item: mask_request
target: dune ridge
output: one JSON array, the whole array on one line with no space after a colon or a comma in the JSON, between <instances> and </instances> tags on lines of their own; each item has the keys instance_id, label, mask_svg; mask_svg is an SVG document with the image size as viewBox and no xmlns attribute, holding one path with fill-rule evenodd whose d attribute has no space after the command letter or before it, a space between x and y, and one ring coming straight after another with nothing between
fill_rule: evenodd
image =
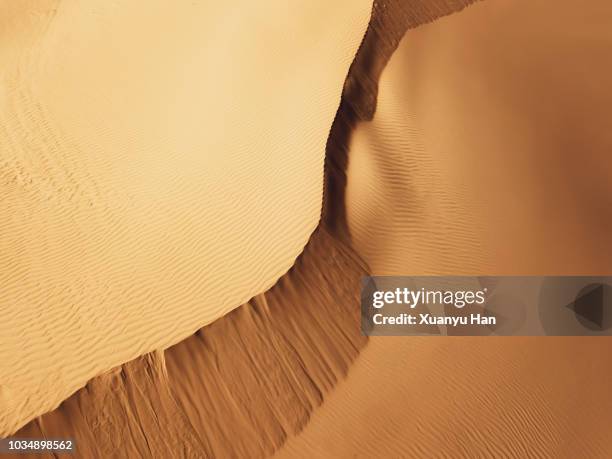
<instances>
[{"instance_id":1,"label":"dune ridge","mask_svg":"<svg viewBox=\"0 0 612 459\"><path fill-rule=\"evenodd\" d=\"M407 30L433 21L443 16L458 12L478 0L438 0L434 2L423 0L385 0L374 1L370 21L363 40L352 64L345 82L339 109L332 125L326 148L322 221L339 237L350 241L350 233L347 218L347 176L349 164L349 150L352 140L353 133L358 123L371 120L376 110L380 75Z\"/></svg>"},{"instance_id":2,"label":"dune ridge","mask_svg":"<svg viewBox=\"0 0 612 459\"><path fill-rule=\"evenodd\" d=\"M509 2L490 0L472 5L463 11L407 32L380 76L377 108L372 120L359 123L351 136L347 177L347 222L355 249L376 275L612 275L611 209L612 133L606 126L612 101L610 59L612 4L595 0L580 3L531 0ZM612 397L608 388L612 382L610 337L371 337L345 380L341 381L298 436L289 439L277 457L483 457L608 458L611 454Z\"/></svg>"},{"instance_id":3,"label":"dune ridge","mask_svg":"<svg viewBox=\"0 0 612 459\"><path fill-rule=\"evenodd\" d=\"M276 450L279 457L424 457L439 456L524 457L608 457L612 447L608 433L611 409L608 339L499 339L466 337L442 339L370 338L365 348L353 315L358 311L355 286L348 285L365 272L410 274L507 269L549 274L606 272L607 244L596 253L584 243L575 246L586 251L570 265L560 263L565 256L545 257L518 243L511 246L524 260L513 264L490 249L490 239L484 238L482 250L471 245L474 237L468 224L448 227L451 257L436 252L429 233L419 229L417 211L425 212L427 180L412 180L420 167L430 179L442 177L452 158L435 156L435 135L425 135L421 125L432 118L414 115L415 106L398 105L407 76L414 72L439 83L458 72L425 72L428 63L449 63L444 47L470 36L478 24L501 25L508 11L496 9L511 2L482 2L461 13L409 32L389 64L390 73L382 70L398 42L388 48L367 42L378 34L371 31L374 17L345 83L343 97L327 144L322 222L293 269L272 290L202 329L197 335L164 352L148 355L96 379L55 410L28 424L20 433L37 436L77 432L88 453L95 457L115 447L142 454L175 451L184 456L242 453L265 456ZM432 50L431 59L405 70L406 55L427 44L428 33L445 46ZM298 351L267 352L262 343L275 343L284 332L300 337ZM450 212L467 187L451 190L432 188L446 198L435 208L438 214ZM340 311L327 339L316 334L329 302ZM372 11L402 18L388 3L376 3ZM220 412L228 413L232 422L210 425L201 412L222 420ZM330 287L331 294L310 301L314 285ZM596 234L603 234L608 221L590 214ZM538 9L547 20L551 12L542 2L522 2ZM414 241L424 240L415 262L406 248L418 248ZM430 4L423 4L423 23L432 20ZM442 100L454 102L453 91L439 92ZM273 409L280 393L291 396L281 401L282 410ZM117 418L129 420L125 431L118 430ZM292 357L268 366L279 354ZM158 434L167 428L179 441ZM244 436L234 435L233 425L239 425ZM310 369L316 369L313 383L308 382ZM287 382L287 374L305 378ZM459 208L464 215L480 209ZM370 49L373 55L360 57L363 49ZM239 344L247 341L258 353ZM342 378L353 359L348 379ZM311 303L322 306L308 313ZM380 93L375 75L380 70ZM400 162L395 175L392 162ZM601 201L592 203L595 210L602 205ZM433 231L434 239L446 234ZM464 251L464 242L475 251ZM209 392L207 382L218 390ZM257 394L266 394L262 404Z\"/></svg>"},{"instance_id":4,"label":"dune ridge","mask_svg":"<svg viewBox=\"0 0 612 459\"><path fill-rule=\"evenodd\" d=\"M477 3L462 13L425 26L406 35L381 76L377 116L356 128L350 146L349 186L347 192L349 223L357 250L378 274L514 274L588 274L609 272L612 249L608 235L612 225L610 216L611 174L607 152L612 144L612 136L604 125L612 98L605 84L612 76L612 69L606 62L605 44L609 42L608 21L612 19L612 9L606 1L589 0L576 12L569 2L560 2L552 12L545 1ZM522 24L519 34L514 24Z\"/></svg>"},{"instance_id":5,"label":"dune ridge","mask_svg":"<svg viewBox=\"0 0 612 459\"><path fill-rule=\"evenodd\" d=\"M323 397L348 371L348 367L367 339L352 330L359 330L359 284L367 268L351 249L332 237L324 228L319 228L312 237L306 250L287 274L271 289L200 330L197 334L165 350L147 354L94 379L54 410L33 421L16 433L16 437L73 437L81 457L171 457L263 457L271 455L288 437L300 431L306 423L313 409L322 403Z\"/></svg>"},{"instance_id":6,"label":"dune ridge","mask_svg":"<svg viewBox=\"0 0 612 459\"><path fill-rule=\"evenodd\" d=\"M386 4L377 2L372 9L373 18L345 84L341 103L328 140L325 160L322 221L294 268L278 283L292 285L300 275L309 281L301 282L293 295L277 286L272 289L272 297L285 306L275 309L276 320L282 323L291 318L290 311L303 315L308 310L313 290L350 285L341 297L332 296L324 301L331 312L340 307L341 313L331 328L324 327L330 336L320 336L321 321L328 316L326 309L318 309L303 325L303 340L310 344L299 352L305 381L294 380L295 387L286 386L287 374L292 374L286 362L278 365L286 370L272 375L256 389L264 392L279 385L297 397L272 418L254 423L252 401L246 395L254 389L245 385L233 386L234 393L226 394L228 398L206 395L206 383L215 384L196 372L217 359L214 351L204 345L206 341L193 337L164 352L148 355L93 380L55 410L31 422L16 434L24 436L73 434L89 453L95 457L114 447L134 452L163 451L172 455L171 445L157 435L165 427L176 433L168 420L178 423L186 449L177 454L197 456L198 449L208 455L221 452L256 451L260 454L268 454L278 448L287 435L301 429L315 406L321 403L323 395L331 389L340 376L346 374L347 368L365 341L359 331L358 280L367 270L347 245L348 235L345 231L344 196L347 143L356 121L355 110L372 115L374 107L371 89L355 92L354 88L368 86L358 80L375 81L377 70L389 57L400 36L407 27L434 20L437 14L417 3L418 8L409 8L398 2ZM192 407L199 404L202 412L215 413L225 403L235 403L235 396L244 403L242 415L246 412L245 438L234 447L231 442L219 443L217 438L227 438L232 425L218 418L220 431L212 433ZM405 21L401 23L402 31L391 30L395 38L386 41L377 24L395 15L397 8L404 8ZM242 317L246 325L251 314L252 305L247 305L210 325L217 330L227 330L232 317ZM233 355L224 360L230 371L219 378L217 383L225 387L230 374L239 375L233 367ZM238 336L253 336L253 344L262 332L252 325ZM155 408L145 409L150 403L129 395L133 390L155 401ZM257 368L268 357L251 354L251 365ZM128 418L129 426L125 431L117 431L116 419ZM455 6L443 11L447 14L470 2L446 2ZM276 301L261 298L252 301L257 305ZM184 367L170 378L172 369L180 365ZM194 432L193 424L200 426L205 434ZM246 374L253 374L253 367L241 369ZM198 335L206 337L209 327L205 327ZM373 54L368 58L359 58L365 52ZM261 338L269 339L271 332L267 331ZM138 425L146 426L143 431L137 430ZM336 256L343 263L333 263ZM195 359L193 353L201 354L201 358ZM420 11L417 23L414 14ZM272 408L263 406L266 413ZM380 48L373 45L380 40ZM277 417L286 419L281 424Z\"/></svg>"},{"instance_id":7,"label":"dune ridge","mask_svg":"<svg viewBox=\"0 0 612 459\"><path fill-rule=\"evenodd\" d=\"M347 72L365 30L371 6L367 0L327 3L271 1L261 8L251 2L235 3L150 1L145 8L141 3L50 1L0 2L3 41L0 47L0 243L0 402L0 435L11 433L33 418L52 409L94 377L146 353L171 346L270 287L293 265L315 228L320 215L325 144Z\"/></svg>"}]
</instances>

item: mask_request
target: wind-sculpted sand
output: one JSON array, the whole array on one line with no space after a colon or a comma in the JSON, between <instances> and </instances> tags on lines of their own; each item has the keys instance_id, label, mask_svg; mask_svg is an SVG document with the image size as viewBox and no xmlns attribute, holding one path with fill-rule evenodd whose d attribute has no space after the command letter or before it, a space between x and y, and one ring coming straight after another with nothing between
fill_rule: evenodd
<instances>
[{"instance_id":1,"label":"wind-sculpted sand","mask_svg":"<svg viewBox=\"0 0 612 459\"><path fill-rule=\"evenodd\" d=\"M612 97L608 84L612 79L612 65L607 57L610 52L612 7L607 1L589 0L577 7L570 1L557 2L553 9L547 1L479 2L461 13L408 32L380 78L376 115L372 121L360 124L353 135L349 157L347 200L348 221L356 248L378 275L441 274L508 274L573 275L611 272L612 188L612 131L607 128Z\"/></svg>"},{"instance_id":2,"label":"wind-sculpted sand","mask_svg":"<svg viewBox=\"0 0 612 459\"><path fill-rule=\"evenodd\" d=\"M495 338L467 337L438 338L372 337L349 373L348 379L339 384L300 435L291 439L275 458L340 457L428 458L433 457L542 458L607 458L612 448L609 432L612 404L609 389L612 378L609 360L612 344L606 339L546 338Z\"/></svg>"},{"instance_id":3,"label":"wind-sculpted sand","mask_svg":"<svg viewBox=\"0 0 612 459\"><path fill-rule=\"evenodd\" d=\"M0 200L0 435L8 434L36 416L54 408L93 377L145 353L165 349L272 286L291 267L313 231L320 216L325 145L346 74L366 28L371 8L369 1L233 3L213 2L86 2L66 1L0 2L1 31Z\"/></svg>"},{"instance_id":4,"label":"wind-sculpted sand","mask_svg":"<svg viewBox=\"0 0 612 459\"><path fill-rule=\"evenodd\" d=\"M612 275L612 187L612 132L606 126L612 99L612 66L607 58L612 40L612 6L604 1L568 2L524 1L505 2L492 0L475 4L464 11L408 32L382 73L374 118L355 127L349 152L347 218L356 250L367 261L372 273L379 275L485 274ZM607 338L477 338L372 337L352 368L346 381L341 382L298 437L289 440L278 457L610 457L612 449L611 340Z\"/></svg>"},{"instance_id":5,"label":"wind-sculpted sand","mask_svg":"<svg viewBox=\"0 0 612 459\"><path fill-rule=\"evenodd\" d=\"M265 293L251 289L251 300L169 348L148 348L137 358L96 377L56 409L31 421L15 435L30 437L74 437L83 457L260 457L273 455L288 457L609 457L612 445L608 431L612 421L612 368L608 362L612 344L609 339L456 337L452 338L364 337L359 332L359 285L363 274L611 274L610 151L612 136L605 126L612 95L606 84L612 75L606 56L610 41L611 10L605 1L591 0L584 3L487 0L465 8L472 1L375 1L367 31L345 79L337 114L329 119L324 171L306 163L302 150L284 152L287 164L271 156L260 171L277 189L313 189L313 200L323 196L323 206L312 211L320 221L294 266ZM272 245L309 236L306 224L289 236L287 226L260 233ZM267 215L275 224L291 225L305 209L288 200L282 213ZM213 300L192 286L180 298L187 303ZM266 132L258 123L249 139L259 148ZM304 180L292 184L276 182L279 170ZM153 146L163 144L167 120L160 121ZM283 127L308 118L301 105ZM245 234L261 226L256 222L238 231ZM233 145L233 139L218 139L218 145ZM222 273L232 280L234 265ZM168 192L169 181L160 184L159 191ZM210 122L223 134L222 121ZM143 305L157 304L150 294ZM205 277L210 265L202 265L200 273ZM232 81L243 85L244 74ZM304 184L317 174L316 184Z\"/></svg>"},{"instance_id":6,"label":"wind-sculpted sand","mask_svg":"<svg viewBox=\"0 0 612 459\"><path fill-rule=\"evenodd\" d=\"M320 228L313 235L306 250L291 269L273 288L199 331L193 336L166 350L148 354L94 379L55 410L30 423L15 435L21 437L74 438L80 457L267 457L279 448L288 437L300 431L308 420L313 409L321 404L323 397L347 372L348 368L365 342L365 337L351 331L359 329L359 289L361 276L367 274L363 262L346 246Z\"/></svg>"},{"instance_id":7,"label":"wind-sculpted sand","mask_svg":"<svg viewBox=\"0 0 612 459\"><path fill-rule=\"evenodd\" d=\"M270 291L178 345L133 361L93 380L58 409L39 418L16 433L20 436L73 436L86 456L97 457L117 452L121 455L146 455L157 454L191 456L237 454L257 456L272 452L291 434L299 431L323 397L346 371L364 341L358 330L358 281L366 271L359 259L346 244L346 223L343 212L347 142L350 131L358 119L371 116L373 109L371 87L406 27L427 21L460 7L460 2L433 12L424 7L404 9L399 31L392 28L393 36L384 36L378 28L379 22L393 24L398 2L389 11L382 5L375 6L372 23L345 85L343 99L329 138L325 160L324 205L321 224L293 269ZM380 44L381 53L363 56L363 50L377 52L376 41ZM260 346L275 343L269 350ZM287 401L280 404L279 394Z\"/></svg>"}]
</instances>

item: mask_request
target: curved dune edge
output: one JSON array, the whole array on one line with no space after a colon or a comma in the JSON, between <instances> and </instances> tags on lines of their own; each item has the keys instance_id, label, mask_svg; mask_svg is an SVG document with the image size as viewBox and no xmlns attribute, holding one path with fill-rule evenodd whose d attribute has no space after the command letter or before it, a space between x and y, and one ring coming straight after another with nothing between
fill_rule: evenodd
<instances>
[{"instance_id":1,"label":"curved dune edge","mask_svg":"<svg viewBox=\"0 0 612 459\"><path fill-rule=\"evenodd\" d=\"M300 431L323 398L344 375L366 341L359 331L359 282L368 269L350 247L344 208L348 143L352 130L358 121L371 118L375 110L377 78L406 30L459 10L473 1L450 1L376 2L368 30L347 77L340 106L330 133L326 152L322 220L296 264L272 289L204 328L195 335L164 351L147 354L93 380L54 410L34 420L17 432L15 436L71 436L75 438L80 452L90 457L102 457L119 450L123 454L227 457L233 455L253 457L268 455L278 449L288 437Z\"/></svg>"},{"instance_id":2,"label":"curved dune edge","mask_svg":"<svg viewBox=\"0 0 612 459\"><path fill-rule=\"evenodd\" d=\"M459 11L478 0L383 0L374 2L371 19L363 41L352 64L345 82L339 109L332 125L326 148L322 222L337 236L348 240L350 236L347 220L346 191L347 187L348 153L352 135L358 123L371 120L376 110L379 80L382 72L407 30L433 21L439 18Z\"/></svg>"},{"instance_id":3,"label":"curved dune edge","mask_svg":"<svg viewBox=\"0 0 612 459\"><path fill-rule=\"evenodd\" d=\"M612 66L607 58L611 37L612 5L606 0L588 0L578 8L564 0L553 7L545 0L480 2L463 12L408 32L382 73L375 117L354 129L351 143L346 206L354 247L377 275L517 274L521 275L603 273L611 270L612 192L612 134L607 125L612 98Z\"/></svg>"},{"instance_id":4,"label":"curved dune edge","mask_svg":"<svg viewBox=\"0 0 612 459\"><path fill-rule=\"evenodd\" d=\"M588 0L577 6L571 1L518 0L481 2L462 12L408 32L380 76L376 112L371 122L360 123L353 133L348 174L347 208L353 246L375 275L612 275L612 175L612 133L607 126L612 99L612 65L607 57L612 39L612 4L604 0ZM345 380L339 383L299 435L287 441L277 458L347 457L612 458L612 369L610 337L371 337Z\"/></svg>"},{"instance_id":5,"label":"curved dune edge","mask_svg":"<svg viewBox=\"0 0 612 459\"><path fill-rule=\"evenodd\" d=\"M21 437L73 437L81 457L260 457L269 455L281 446L287 437L301 430L315 407L321 404L323 397L347 371L366 339L359 334L359 296L361 276L366 274L365 266L352 251L320 228L313 235L306 250L293 267L272 289L202 329L195 335L164 351L148 354L94 379L54 410L31 422L14 435Z\"/></svg>"},{"instance_id":6,"label":"curved dune edge","mask_svg":"<svg viewBox=\"0 0 612 459\"><path fill-rule=\"evenodd\" d=\"M53 409L94 377L146 353L172 346L270 287L292 267L320 219L325 144L341 95L343 82L366 29L372 0L341 0L336 2L271 0L262 5L246 0L235 2L150 0L145 3L66 0L0 1L0 315L0 436L9 434L37 416Z\"/></svg>"}]
</instances>

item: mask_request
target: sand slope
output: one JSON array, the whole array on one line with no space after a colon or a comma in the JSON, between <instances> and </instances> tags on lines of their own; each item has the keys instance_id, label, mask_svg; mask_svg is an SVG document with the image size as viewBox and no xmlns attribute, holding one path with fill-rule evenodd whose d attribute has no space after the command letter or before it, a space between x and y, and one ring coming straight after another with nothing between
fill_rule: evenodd
<instances>
[{"instance_id":1,"label":"sand slope","mask_svg":"<svg viewBox=\"0 0 612 459\"><path fill-rule=\"evenodd\" d=\"M170 348L140 357L92 380L54 410L30 422L15 434L20 437L74 438L80 457L94 458L117 457L269 457L289 437L299 432L330 390L347 373L348 367L367 340L359 334L359 284L367 269L350 248L335 239L323 228L318 228L291 270L272 288Z\"/></svg>"},{"instance_id":2,"label":"sand slope","mask_svg":"<svg viewBox=\"0 0 612 459\"><path fill-rule=\"evenodd\" d=\"M569 458L577 457L608 458L612 449L609 429L612 406L609 387L612 382L609 359L612 346L611 340L563 338L491 338L469 337L418 339L371 337L367 346L352 367L346 380L339 384L300 435L291 439L276 457L283 458L334 457L380 457L389 458L406 457Z\"/></svg>"},{"instance_id":3,"label":"sand slope","mask_svg":"<svg viewBox=\"0 0 612 459\"><path fill-rule=\"evenodd\" d=\"M558 2L553 9L546 1L480 3L460 13L408 33L381 76L376 118L356 128L351 145L347 196L349 224L357 247L378 274L445 273L585 274L610 272L612 217L612 133L608 127L612 94L608 84L612 77L612 65L607 57L611 48L612 6L606 1L590 0L577 9L572 2Z\"/></svg>"},{"instance_id":4,"label":"sand slope","mask_svg":"<svg viewBox=\"0 0 612 459\"><path fill-rule=\"evenodd\" d=\"M371 5L368 1L267 3L179 2L84 2L68 1L1 2L0 89L0 277L0 436L12 432L31 418L53 408L93 376L152 350L166 348L270 287L291 266L319 221L324 148L346 73L366 27Z\"/></svg>"},{"instance_id":5,"label":"sand slope","mask_svg":"<svg viewBox=\"0 0 612 459\"><path fill-rule=\"evenodd\" d=\"M340 377L363 344L354 320L355 287L349 284L366 270L340 240L350 233L376 273L475 272L609 273L607 240L601 236L609 223L607 212L607 133L599 128L608 94L598 77L608 78L599 49L609 43L605 29L596 25L610 23L603 3L587 2L582 10L564 2L555 13L546 2L486 2L409 33L382 76L378 109L371 123L356 123L372 118L378 78L405 27L417 25L464 6L452 1L412 4L411 15L396 14L400 2L378 3L375 12L392 10L389 17L372 23L402 26L391 35L369 28L363 48L373 52L357 57L344 88L343 99L327 145L326 198L322 223L295 267L274 288L163 353L147 355L95 379L56 410L28 424L19 434L52 436L76 432L90 457L102 456L123 447L133 455L173 454L187 456L270 453L289 437L280 457L610 457L611 372L609 363L610 339L371 338L344 381L338 385L299 436L291 438ZM558 138L558 115L572 117L572 144L588 146L589 180L576 180L579 167L572 149L556 150L543 140ZM566 72L545 73L561 61L598 69L590 80L568 80ZM586 221L576 217L551 235L559 212L581 210ZM540 169L534 166L545 158L558 160L544 181ZM488 105L488 96L510 94L506 104ZM558 186L563 173L572 178L573 193ZM492 65L491 48L498 47L507 59ZM541 106L525 105L526 111L516 110L535 96L544 95ZM530 199L525 206L515 205L505 193ZM480 208L483 202L503 203L502 210ZM549 188L571 199L553 201L548 193ZM493 168L476 167L473 162L485 158ZM344 208L344 186L348 179L348 209ZM503 227L515 218L526 226ZM331 309L337 322L323 323ZM570 29L579 46L564 38ZM529 127L537 128L538 136L530 135Z\"/></svg>"},{"instance_id":6,"label":"sand slope","mask_svg":"<svg viewBox=\"0 0 612 459\"><path fill-rule=\"evenodd\" d=\"M519 1L489 1L476 4L457 14L408 32L380 77L377 110L372 121L357 125L348 156L347 222L357 248L376 275L453 274L612 274L611 206L612 134L606 126L612 99L612 66L607 58L612 42L612 7L604 1L571 2ZM297 438L290 439L277 457L609 457L612 449L609 427L612 423L610 339L562 338L404 338L373 337L343 380Z\"/></svg>"}]
</instances>

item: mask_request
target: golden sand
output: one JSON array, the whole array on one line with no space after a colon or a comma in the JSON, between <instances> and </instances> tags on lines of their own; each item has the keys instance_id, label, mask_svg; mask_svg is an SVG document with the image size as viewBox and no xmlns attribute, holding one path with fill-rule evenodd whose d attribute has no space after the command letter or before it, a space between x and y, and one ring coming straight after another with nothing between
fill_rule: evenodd
<instances>
[{"instance_id":1,"label":"golden sand","mask_svg":"<svg viewBox=\"0 0 612 459\"><path fill-rule=\"evenodd\" d=\"M408 32L382 73L379 85L377 109L372 121L357 125L349 153L347 216L355 247L375 275L488 274L585 275L612 274L612 156L612 132L606 126L612 101L612 65L607 57L612 41L612 5L604 1L571 2L523 1L481 1L457 14ZM335 389L301 435L288 441L280 457L609 457L611 449L612 399L610 395L612 342L609 338L372 337L343 382Z\"/></svg>"},{"instance_id":2,"label":"golden sand","mask_svg":"<svg viewBox=\"0 0 612 459\"><path fill-rule=\"evenodd\" d=\"M322 221L294 266L274 287L167 350L149 353L97 377L53 411L28 423L18 434L28 436L75 436L88 457L105 457L123 451L128 456L265 457L280 449L279 457L608 457L611 450L610 340L563 338L370 338L366 346L358 328L358 281L363 274L610 274L610 135L606 127L611 70L606 58L612 14L606 2L593 0L584 3L487 0L427 26L423 24L463 8L469 1L390 0L375 3L368 31L350 70L327 142L324 182ZM290 168L274 157L263 167ZM322 173L314 167L304 170L303 190L309 174ZM163 129L150 147L163 145ZM393 55L406 29L418 27L408 32Z\"/></svg>"},{"instance_id":3,"label":"golden sand","mask_svg":"<svg viewBox=\"0 0 612 459\"><path fill-rule=\"evenodd\" d=\"M25 422L53 408L96 375L150 351L166 348L272 286L292 265L317 224L320 213L325 142L340 98L343 81L367 25L371 4L367 1L316 2L267 2L265 6L251 2L82 2L68 1L1 2L0 89L3 109L0 114L0 315L0 436L13 431Z\"/></svg>"}]
</instances>

